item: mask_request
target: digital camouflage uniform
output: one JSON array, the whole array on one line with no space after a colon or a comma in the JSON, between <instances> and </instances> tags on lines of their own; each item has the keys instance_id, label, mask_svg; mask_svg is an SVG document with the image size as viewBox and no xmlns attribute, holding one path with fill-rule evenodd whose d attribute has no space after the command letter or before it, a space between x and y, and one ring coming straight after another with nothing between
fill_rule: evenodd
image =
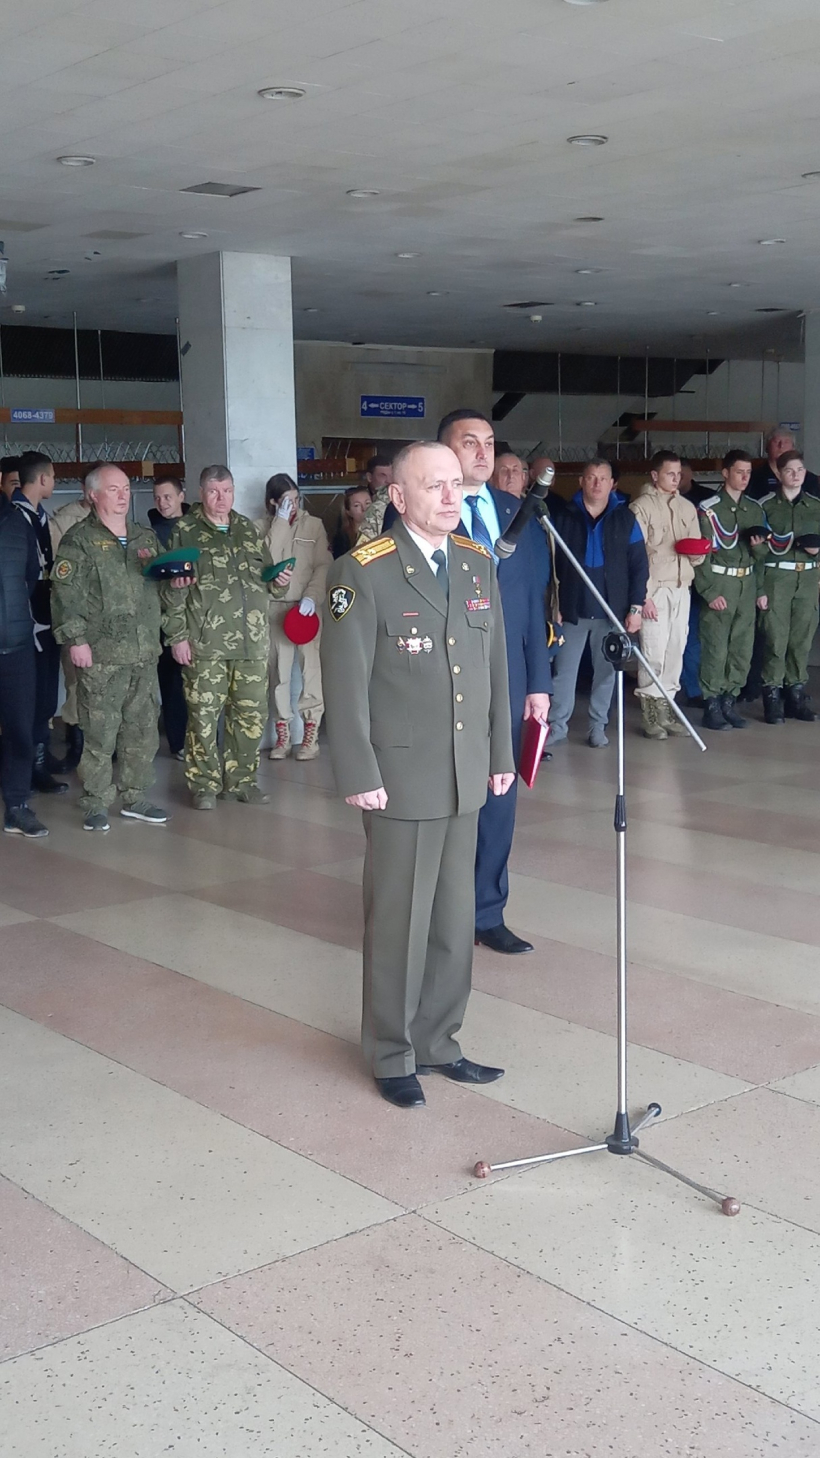
<instances>
[{"instance_id":1,"label":"digital camouflage uniform","mask_svg":"<svg viewBox=\"0 0 820 1458\"><path fill-rule=\"evenodd\" d=\"M49 522L52 544L55 560L63 537L71 527L88 517L91 507L82 499L68 502L51 515ZM60 716L65 726L73 726L78 724L77 694L77 672L71 661L68 648L63 646L61 654L61 662L66 696L60 709Z\"/></svg>"},{"instance_id":2,"label":"digital camouflage uniform","mask_svg":"<svg viewBox=\"0 0 820 1458\"><path fill-rule=\"evenodd\" d=\"M383 523L387 508L390 503L389 490L387 485L378 489L365 514L356 541L357 547L367 543L380 536L383 530Z\"/></svg>"},{"instance_id":3,"label":"digital camouflage uniform","mask_svg":"<svg viewBox=\"0 0 820 1458\"><path fill-rule=\"evenodd\" d=\"M763 510L759 502L748 499L744 493L736 503L726 490L701 502L698 512L701 535L712 543L714 549L695 570L695 587L703 600L700 615L701 660L700 679L705 700L726 695L737 697L746 682L751 661L754 641L756 597L766 589L761 585L759 559L766 556L766 545L751 548L748 538L752 529L766 530ZM709 608L709 604L722 595L729 605L721 612Z\"/></svg>"},{"instance_id":4,"label":"digital camouflage uniform","mask_svg":"<svg viewBox=\"0 0 820 1458\"><path fill-rule=\"evenodd\" d=\"M187 589L163 588L165 639L170 645L190 641L193 663L182 671L188 714L185 757L185 775L192 793L231 793L256 782L260 744L268 714L267 693L269 642L268 609L270 595L278 596L280 591L262 582L262 570L271 563L270 555L253 523L232 510L228 530L223 532L207 518L200 504L195 504L187 515L180 519L170 539L169 550L200 548L195 584ZM224 758L221 764L217 735L219 720L224 709Z\"/></svg>"},{"instance_id":5,"label":"digital camouflage uniform","mask_svg":"<svg viewBox=\"0 0 820 1458\"><path fill-rule=\"evenodd\" d=\"M760 613L760 624L764 641L762 685L775 687L804 685L808 676L808 655L818 622L818 557L794 546L794 540L806 534L820 534L820 500L803 489L791 502L780 489L762 498L760 503L773 534L763 563L761 592L768 597L768 609Z\"/></svg>"},{"instance_id":6,"label":"digital camouflage uniform","mask_svg":"<svg viewBox=\"0 0 820 1458\"><path fill-rule=\"evenodd\" d=\"M54 566L52 585L53 626L56 640L70 648L88 643L92 652L92 667L77 670L78 721L84 735L84 748L78 771L85 792L80 803L86 814L102 811L112 804L118 788L124 807L142 799L153 778L153 761L158 749L156 660L159 652L161 611L157 583L143 576L143 566L159 552L155 534L129 521L126 548L92 512L61 538Z\"/></svg>"}]
</instances>

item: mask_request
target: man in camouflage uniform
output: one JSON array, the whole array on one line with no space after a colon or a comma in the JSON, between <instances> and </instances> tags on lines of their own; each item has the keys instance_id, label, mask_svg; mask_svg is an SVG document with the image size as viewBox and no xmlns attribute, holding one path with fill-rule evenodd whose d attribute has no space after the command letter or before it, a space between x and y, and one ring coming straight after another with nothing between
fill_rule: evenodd
<instances>
[{"instance_id":1,"label":"man in camouflage uniform","mask_svg":"<svg viewBox=\"0 0 820 1458\"><path fill-rule=\"evenodd\" d=\"M365 483L372 496L372 501L365 514L356 542L357 546L364 544L381 535L386 511L390 502L389 489L392 478L392 458L387 455L375 455L368 461L365 473Z\"/></svg>"},{"instance_id":2,"label":"man in camouflage uniform","mask_svg":"<svg viewBox=\"0 0 820 1458\"><path fill-rule=\"evenodd\" d=\"M80 728L77 704L77 672L71 660L69 649L64 645L61 652L61 664L65 688L65 697L59 713L65 729L66 753L64 762L66 771L78 767L83 747L83 736ZM66 503L50 516L49 525L53 552L56 559L62 539L71 527L86 519L91 509L91 503L87 495L86 484L92 471L105 463L97 460L84 477L82 497Z\"/></svg>"},{"instance_id":3,"label":"man in camouflage uniform","mask_svg":"<svg viewBox=\"0 0 820 1458\"><path fill-rule=\"evenodd\" d=\"M60 543L53 571L53 623L56 640L67 646L77 674L78 715L85 742L78 773L83 786L84 830L106 832L110 829L107 811L119 789L123 817L163 825L167 814L145 796L153 778L153 760L158 746L156 680L156 659L159 651L160 601L156 583L142 575L146 562L158 554L155 534L129 521L130 482L117 466L103 465L90 473L85 489L92 508L90 515L67 531Z\"/></svg>"},{"instance_id":4,"label":"man in camouflage uniform","mask_svg":"<svg viewBox=\"0 0 820 1458\"><path fill-rule=\"evenodd\" d=\"M704 700L703 726L713 730L745 727L746 721L736 712L735 701L746 681L752 657L755 623L755 603L765 609L767 600L756 583L757 561L766 555L766 524L761 504L744 497L752 471L752 457L742 450L732 450L722 459L723 490L701 502L698 514L701 535L712 543L712 551L695 570L695 588L703 600L700 615L701 660L700 678Z\"/></svg>"},{"instance_id":5,"label":"man in camouflage uniform","mask_svg":"<svg viewBox=\"0 0 820 1458\"><path fill-rule=\"evenodd\" d=\"M188 715L185 760L185 776L197 810L215 810L217 795L248 804L266 803L268 798L256 784L260 745L268 713L267 693L269 644L268 606L269 592L279 597L290 578L290 572L281 573L273 583L264 584L261 572L271 564L270 555L253 523L233 510L234 482L227 466L215 465L204 469L200 478L200 501L178 522L170 541L169 550L199 548L195 582L178 593L172 584L164 590L164 632L176 662L181 664ZM224 710L224 756L221 762L216 732Z\"/></svg>"},{"instance_id":6,"label":"man in camouflage uniform","mask_svg":"<svg viewBox=\"0 0 820 1458\"><path fill-rule=\"evenodd\" d=\"M818 549L820 545L820 500L806 491L806 468L800 453L792 448L779 455L774 467L780 483L779 489L760 500L771 535L761 574L767 607L759 616L763 639L762 685L765 723L781 724L786 716L812 722L816 719L806 694L809 650L818 624Z\"/></svg>"}]
</instances>

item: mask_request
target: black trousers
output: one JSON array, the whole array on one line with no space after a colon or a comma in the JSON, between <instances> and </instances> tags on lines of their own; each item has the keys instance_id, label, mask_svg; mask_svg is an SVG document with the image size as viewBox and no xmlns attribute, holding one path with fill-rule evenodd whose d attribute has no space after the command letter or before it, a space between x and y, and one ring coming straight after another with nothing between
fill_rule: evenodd
<instances>
[{"instance_id":1,"label":"black trousers","mask_svg":"<svg viewBox=\"0 0 820 1458\"><path fill-rule=\"evenodd\" d=\"M164 729L171 753L176 754L184 748L187 720L187 709L184 694L182 672L181 667L175 662L170 647L165 645L158 661L158 677L162 707Z\"/></svg>"},{"instance_id":2,"label":"black trousers","mask_svg":"<svg viewBox=\"0 0 820 1458\"><path fill-rule=\"evenodd\" d=\"M18 651L0 655L0 730L2 737L0 748L0 789L7 811L27 802L31 789L31 778L34 747L33 732L36 684L35 653L33 641Z\"/></svg>"},{"instance_id":3,"label":"black trousers","mask_svg":"<svg viewBox=\"0 0 820 1458\"><path fill-rule=\"evenodd\" d=\"M60 648L49 628L37 634L40 651L35 651L36 691L35 696L33 734L35 745L47 743L49 738L50 722L56 712L59 692Z\"/></svg>"}]
</instances>

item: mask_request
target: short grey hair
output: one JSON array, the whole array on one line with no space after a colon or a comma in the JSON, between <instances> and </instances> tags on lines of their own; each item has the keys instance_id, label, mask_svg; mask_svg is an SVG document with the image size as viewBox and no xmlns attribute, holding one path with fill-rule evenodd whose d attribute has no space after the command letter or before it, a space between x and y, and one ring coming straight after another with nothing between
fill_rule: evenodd
<instances>
[{"instance_id":1,"label":"short grey hair","mask_svg":"<svg viewBox=\"0 0 820 1458\"><path fill-rule=\"evenodd\" d=\"M765 444L767 447L771 444L773 440L779 436L786 437L795 442L795 433L786 425L781 423L776 425L769 430L765 437Z\"/></svg>"},{"instance_id":2,"label":"short grey hair","mask_svg":"<svg viewBox=\"0 0 820 1458\"><path fill-rule=\"evenodd\" d=\"M233 477L231 472L227 466L222 464L214 464L208 466L203 469L200 475L199 482L200 491L211 482L215 482L229 480L233 483Z\"/></svg>"},{"instance_id":3,"label":"short grey hair","mask_svg":"<svg viewBox=\"0 0 820 1458\"><path fill-rule=\"evenodd\" d=\"M114 469L124 475L128 476L116 462L100 462L84 477L83 486L86 495L95 495L102 485L102 477L105 472ZM130 478L128 478L130 486Z\"/></svg>"},{"instance_id":4,"label":"short grey hair","mask_svg":"<svg viewBox=\"0 0 820 1458\"><path fill-rule=\"evenodd\" d=\"M410 443L400 449L394 458L392 464L392 481L398 482L403 468L409 461L417 450L440 450L445 443L434 440L419 440Z\"/></svg>"}]
</instances>

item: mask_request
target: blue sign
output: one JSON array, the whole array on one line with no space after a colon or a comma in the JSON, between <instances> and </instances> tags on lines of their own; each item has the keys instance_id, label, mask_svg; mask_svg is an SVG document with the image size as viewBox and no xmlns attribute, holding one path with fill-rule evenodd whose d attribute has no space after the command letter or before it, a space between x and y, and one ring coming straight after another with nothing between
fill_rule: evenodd
<instances>
[{"instance_id":1,"label":"blue sign","mask_svg":"<svg viewBox=\"0 0 820 1458\"><path fill-rule=\"evenodd\" d=\"M311 461L316 459L315 447L311 446L302 446L297 448L296 453L297 461Z\"/></svg>"},{"instance_id":2,"label":"blue sign","mask_svg":"<svg viewBox=\"0 0 820 1458\"><path fill-rule=\"evenodd\" d=\"M29 424L55 424L55 409L18 409L12 408L10 412L10 423Z\"/></svg>"},{"instance_id":3,"label":"blue sign","mask_svg":"<svg viewBox=\"0 0 820 1458\"><path fill-rule=\"evenodd\" d=\"M362 417L399 418L423 418L425 414L425 397L369 395L361 395L360 413Z\"/></svg>"}]
</instances>

